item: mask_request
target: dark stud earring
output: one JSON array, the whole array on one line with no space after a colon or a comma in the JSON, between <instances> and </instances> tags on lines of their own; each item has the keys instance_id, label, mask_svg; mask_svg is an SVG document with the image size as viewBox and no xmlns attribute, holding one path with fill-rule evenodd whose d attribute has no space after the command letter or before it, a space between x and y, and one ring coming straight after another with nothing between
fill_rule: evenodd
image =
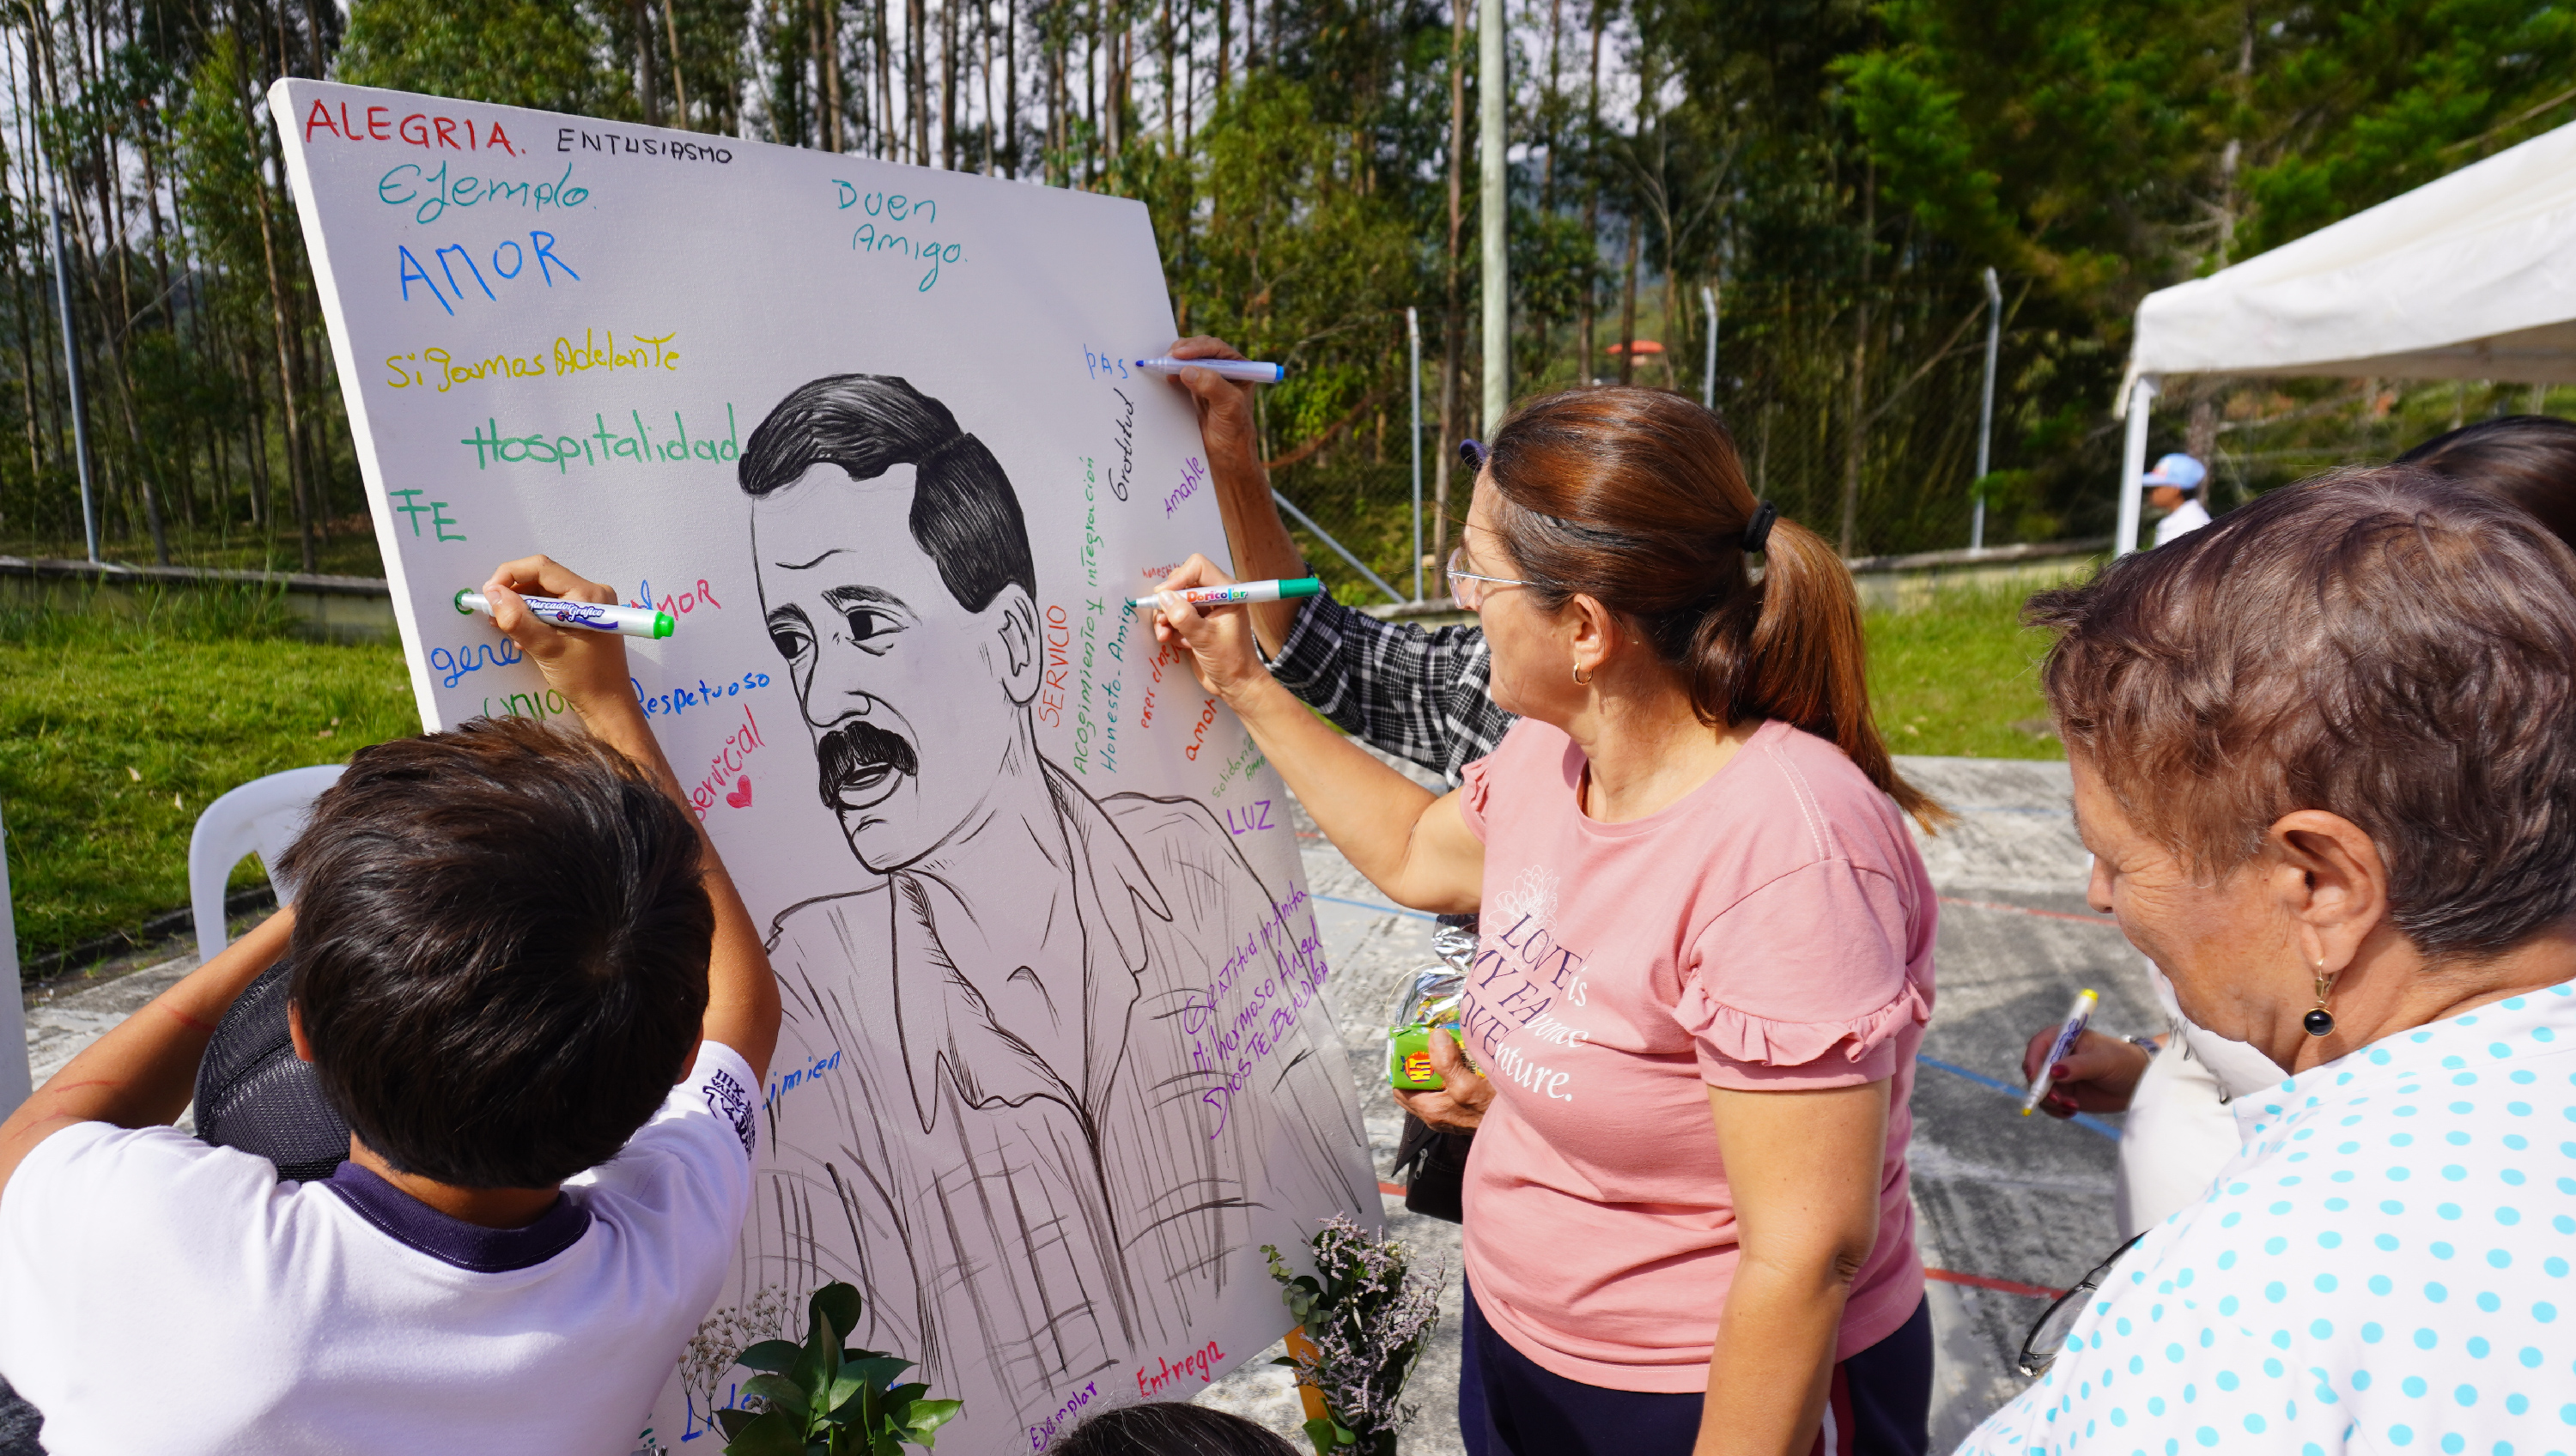
<instances>
[{"instance_id":1,"label":"dark stud earring","mask_svg":"<svg viewBox=\"0 0 2576 1456\"><path fill-rule=\"evenodd\" d=\"M2303 1016L2303 1027L2311 1037L2323 1037L2332 1033L2335 1027L2335 1019L2326 1006L2327 995L2330 988L2330 979L2321 969L2316 977L2317 1006Z\"/></svg>"}]
</instances>

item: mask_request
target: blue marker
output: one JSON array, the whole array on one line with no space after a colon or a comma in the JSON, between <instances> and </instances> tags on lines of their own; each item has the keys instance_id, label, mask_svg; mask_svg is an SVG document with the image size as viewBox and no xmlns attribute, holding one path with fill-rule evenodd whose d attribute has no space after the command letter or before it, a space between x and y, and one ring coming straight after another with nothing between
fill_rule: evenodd
<instances>
[{"instance_id":1,"label":"blue marker","mask_svg":"<svg viewBox=\"0 0 2576 1456\"><path fill-rule=\"evenodd\" d=\"M676 627L671 614L648 608L581 602L523 594L521 599L534 616L553 625L655 639L671 637ZM453 599L459 614L491 613L491 608L483 593L461 589Z\"/></svg>"},{"instance_id":2,"label":"blue marker","mask_svg":"<svg viewBox=\"0 0 2576 1456\"><path fill-rule=\"evenodd\" d=\"M1284 380L1284 367L1275 363L1211 358L1183 359L1168 357L1134 360L1136 368L1166 374L1176 374L1188 368L1205 368L1229 380L1261 384L1274 384Z\"/></svg>"}]
</instances>

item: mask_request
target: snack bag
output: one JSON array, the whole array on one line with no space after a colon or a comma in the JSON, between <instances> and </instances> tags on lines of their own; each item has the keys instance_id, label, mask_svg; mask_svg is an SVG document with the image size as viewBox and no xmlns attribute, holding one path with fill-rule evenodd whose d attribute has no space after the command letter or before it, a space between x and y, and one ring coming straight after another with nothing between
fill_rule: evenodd
<instances>
[{"instance_id":1,"label":"snack bag","mask_svg":"<svg viewBox=\"0 0 2576 1456\"><path fill-rule=\"evenodd\" d=\"M1458 1032L1465 973L1475 954L1476 936L1468 928L1444 925L1435 933L1434 945L1444 964L1416 972L1398 1004L1389 1030L1388 1071L1391 1086L1404 1090L1437 1090L1442 1084L1428 1057L1429 1038L1434 1031Z\"/></svg>"}]
</instances>

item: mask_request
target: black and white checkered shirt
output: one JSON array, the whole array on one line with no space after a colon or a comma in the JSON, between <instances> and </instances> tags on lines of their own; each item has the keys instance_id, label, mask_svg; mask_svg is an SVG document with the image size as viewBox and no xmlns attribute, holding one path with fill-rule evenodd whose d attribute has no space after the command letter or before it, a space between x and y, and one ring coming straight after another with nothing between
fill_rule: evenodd
<instances>
[{"instance_id":1,"label":"black and white checkered shirt","mask_svg":"<svg viewBox=\"0 0 2576 1456\"><path fill-rule=\"evenodd\" d=\"M1490 654L1480 626L1455 625L1429 629L1384 622L1324 596L1307 601L1271 667L1274 676L1294 694L1348 732L1385 751L1437 773L1454 788L1467 764L1492 752L1516 719L1489 698Z\"/></svg>"}]
</instances>

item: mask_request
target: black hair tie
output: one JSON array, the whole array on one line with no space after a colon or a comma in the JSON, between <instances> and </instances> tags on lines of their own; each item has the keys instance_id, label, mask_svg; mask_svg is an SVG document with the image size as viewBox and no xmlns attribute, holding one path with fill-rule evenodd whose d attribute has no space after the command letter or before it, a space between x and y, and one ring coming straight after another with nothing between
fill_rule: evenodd
<instances>
[{"instance_id":1,"label":"black hair tie","mask_svg":"<svg viewBox=\"0 0 2576 1456\"><path fill-rule=\"evenodd\" d=\"M1763 552L1777 516L1776 508L1769 501L1761 501L1742 532L1741 547L1747 554Z\"/></svg>"}]
</instances>

